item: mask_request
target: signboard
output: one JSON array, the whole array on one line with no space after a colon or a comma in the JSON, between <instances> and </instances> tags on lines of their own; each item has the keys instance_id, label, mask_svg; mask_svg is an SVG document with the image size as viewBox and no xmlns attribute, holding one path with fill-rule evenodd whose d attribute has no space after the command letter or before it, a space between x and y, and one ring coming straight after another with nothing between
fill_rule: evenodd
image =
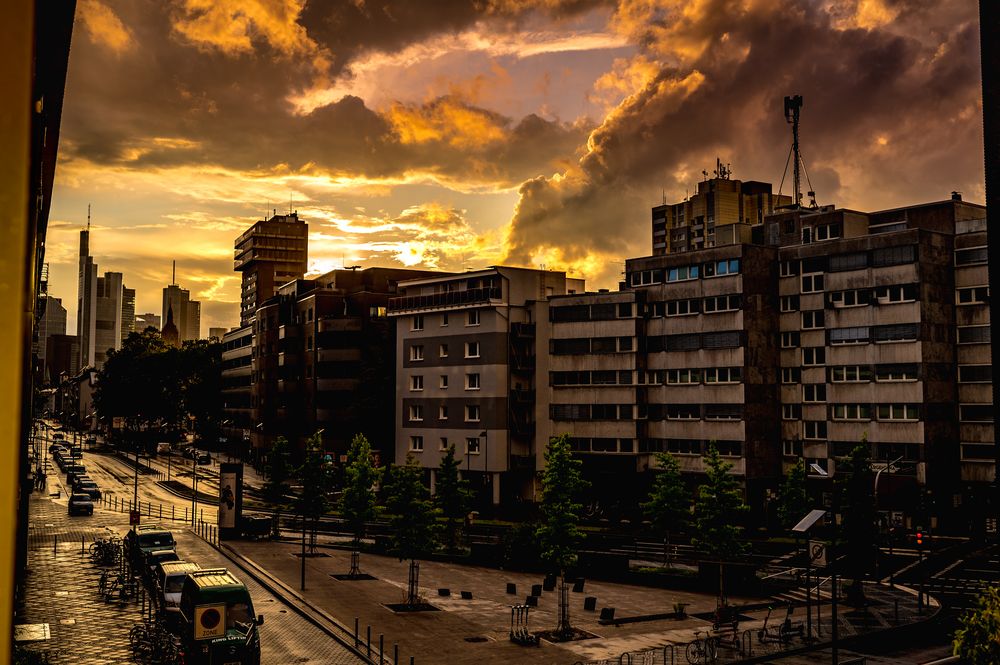
<instances>
[{"instance_id":1,"label":"signboard","mask_svg":"<svg viewBox=\"0 0 1000 665\"><path fill-rule=\"evenodd\" d=\"M808 549L810 562L813 567L820 568L827 567L826 543L815 541L808 541Z\"/></svg>"},{"instance_id":2,"label":"signboard","mask_svg":"<svg viewBox=\"0 0 1000 665\"><path fill-rule=\"evenodd\" d=\"M217 524L222 538L239 537L238 529L242 512L243 468L241 463L221 463L220 470L218 516Z\"/></svg>"},{"instance_id":3,"label":"signboard","mask_svg":"<svg viewBox=\"0 0 1000 665\"><path fill-rule=\"evenodd\" d=\"M882 472L895 473L900 469L898 467L887 462L871 462L870 467L873 472Z\"/></svg>"},{"instance_id":4,"label":"signboard","mask_svg":"<svg viewBox=\"0 0 1000 665\"><path fill-rule=\"evenodd\" d=\"M129 514L129 522L130 526L136 526L140 524L140 519L141 515L139 510L131 510Z\"/></svg>"},{"instance_id":5,"label":"signboard","mask_svg":"<svg viewBox=\"0 0 1000 665\"><path fill-rule=\"evenodd\" d=\"M112 417L112 429L122 429L124 426L124 417Z\"/></svg>"},{"instance_id":6,"label":"signboard","mask_svg":"<svg viewBox=\"0 0 1000 665\"><path fill-rule=\"evenodd\" d=\"M226 623L225 619L226 605L223 603L212 605L203 605L195 607L194 614L194 640L202 640L224 636Z\"/></svg>"}]
</instances>

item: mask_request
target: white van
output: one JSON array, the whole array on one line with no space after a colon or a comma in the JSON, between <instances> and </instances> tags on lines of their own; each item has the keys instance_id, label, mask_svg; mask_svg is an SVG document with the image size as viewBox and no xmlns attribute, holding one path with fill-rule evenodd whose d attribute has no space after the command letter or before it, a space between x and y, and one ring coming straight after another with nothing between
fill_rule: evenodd
<instances>
[{"instance_id":1,"label":"white van","mask_svg":"<svg viewBox=\"0 0 1000 665\"><path fill-rule=\"evenodd\" d=\"M156 454L169 454L171 450L171 444L167 442L161 442L157 443Z\"/></svg>"}]
</instances>

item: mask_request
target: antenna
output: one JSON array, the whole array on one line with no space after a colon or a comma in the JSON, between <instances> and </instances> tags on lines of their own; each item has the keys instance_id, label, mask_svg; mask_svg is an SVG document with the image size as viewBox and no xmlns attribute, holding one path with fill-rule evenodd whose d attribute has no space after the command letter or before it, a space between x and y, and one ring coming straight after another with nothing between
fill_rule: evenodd
<instances>
[{"instance_id":1,"label":"antenna","mask_svg":"<svg viewBox=\"0 0 1000 665\"><path fill-rule=\"evenodd\" d=\"M91 204L88 204L87 223L87 230L89 233L91 222Z\"/></svg>"},{"instance_id":2,"label":"antenna","mask_svg":"<svg viewBox=\"0 0 1000 665\"><path fill-rule=\"evenodd\" d=\"M786 122L793 124L793 140L792 151L794 156L793 171L793 191L794 205L801 206L801 186L800 169L801 159L799 147L799 126L800 110L803 104L803 99L801 95L794 96L786 96L784 99L784 110Z\"/></svg>"},{"instance_id":3,"label":"antenna","mask_svg":"<svg viewBox=\"0 0 1000 665\"><path fill-rule=\"evenodd\" d=\"M172 278L171 285L176 285L176 260L172 260Z\"/></svg>"}]
</instances>

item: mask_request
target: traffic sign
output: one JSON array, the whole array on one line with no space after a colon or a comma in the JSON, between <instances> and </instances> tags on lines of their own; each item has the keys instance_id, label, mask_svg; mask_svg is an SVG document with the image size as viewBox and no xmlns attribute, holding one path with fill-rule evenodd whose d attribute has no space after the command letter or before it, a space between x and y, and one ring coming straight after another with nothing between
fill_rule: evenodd
<instances>
[{"instance_id":1,"label":"traffic sign","mask_svg":"<svg viewBox=\"0 0 1000 665\"><path fill-rule=\"evenodd\" d=\"M130 526L136 526L140 524L140 519L141 515L140 511L136 510L131 510L129 514L129 522Z\"/></svg>"},{"instance_id":2,"label":"traffic sign","mask_svg":"<svg viewBox=\"0 0 1000 665\"><path fill-rule=\"evenodd\" d=\"M808 541L809 555L811 565L818 568L826 567L827 563L826 544L822 542L814 541Z\"/></svg>"}]
</instances>

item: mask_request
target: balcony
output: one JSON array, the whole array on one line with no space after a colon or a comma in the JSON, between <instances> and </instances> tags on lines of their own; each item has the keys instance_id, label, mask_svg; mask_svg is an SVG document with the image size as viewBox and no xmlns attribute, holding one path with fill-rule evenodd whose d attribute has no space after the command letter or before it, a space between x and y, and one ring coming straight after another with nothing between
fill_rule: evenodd
<instances>
[{"instance_id":1,"label":"balcony","mask_svg":"<svg viewBox=\"0 0 1000 665\"><path fill-rule=\"evenodd\" d=\"M388 310L389 314L413 310L455 307L473 304L489 303L502 300L502 289L498 287L489 287L424 295L390 298L388 302Z\"/></svg>"}]
</instances>

